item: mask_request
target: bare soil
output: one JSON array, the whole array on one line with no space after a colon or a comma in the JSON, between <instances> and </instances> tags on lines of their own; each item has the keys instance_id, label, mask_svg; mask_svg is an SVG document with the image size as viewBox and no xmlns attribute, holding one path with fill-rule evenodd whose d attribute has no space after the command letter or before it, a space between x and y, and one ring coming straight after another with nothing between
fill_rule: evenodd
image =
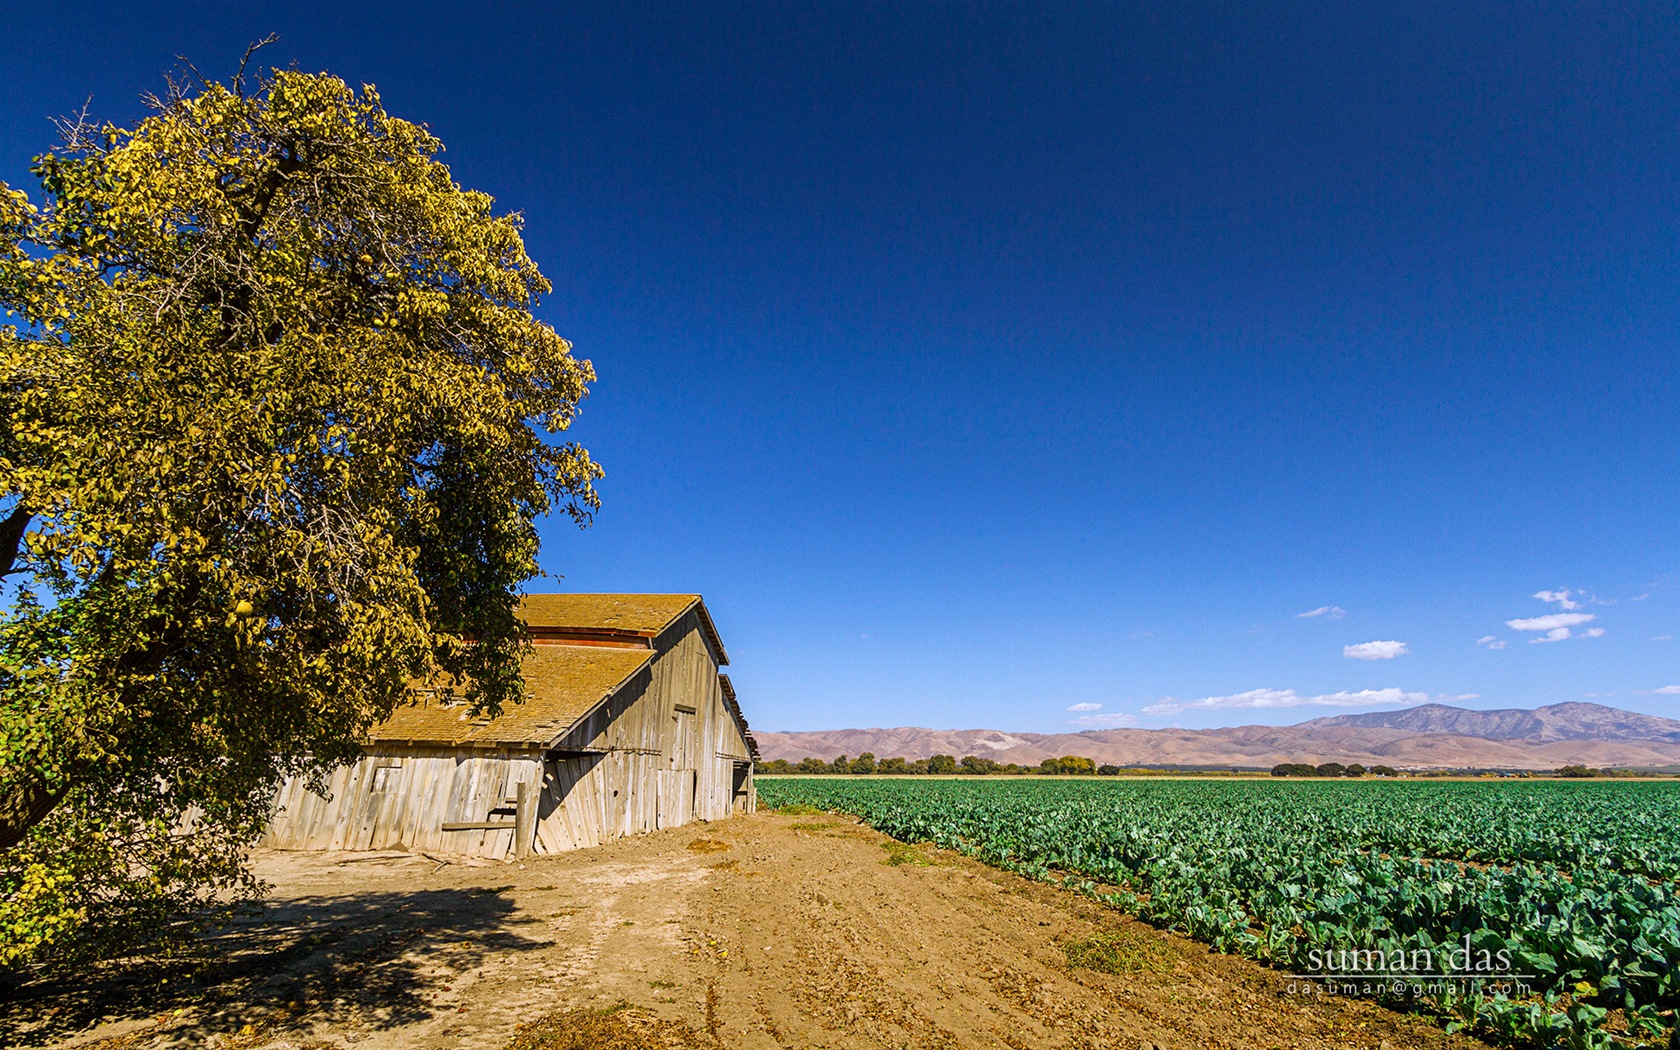
<instances>
[{"instance_id":1,"label":"bare soil","mask_svg":"<svg viewBox=\"0 0 1680 1050\"><path fill-rule=\"evenodd\" d=\"M118 1048L465 1048L549 1050L590 1047L1150 1048L1468 1048L1482 1045L1369 1002L1290 994L1287 976L1138 923L1072 893L996 871L953 854L893 842L845 817L766 814L652 834L520 865L405 854L263 853L256 867L274 887L266 913L215 935L199 955L91 973L74 984L28 986L0 1007L0 1029L9 1045Z\"/></svg>"}]
</instances>

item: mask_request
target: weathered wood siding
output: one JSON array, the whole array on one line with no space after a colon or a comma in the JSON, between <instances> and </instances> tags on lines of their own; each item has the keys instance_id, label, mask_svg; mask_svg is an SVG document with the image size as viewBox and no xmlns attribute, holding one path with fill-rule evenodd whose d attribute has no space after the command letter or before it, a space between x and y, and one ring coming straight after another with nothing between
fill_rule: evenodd
<instances>
[{"instance_id":1,"label":"weathered wood siding","mask_svg":"<svg viewBox=\"0 0 1680 1050\"><path fill-rule=\"evenodd\" d=\"M609 700L572 727L559 744L559 756L547 761L545 794L538 814L537 851L552 852L595 844L625 835L685 824L692 820L718 820L757 808L746 742L725 706L715 657L701 631L698 613L691 611L655 640L656 659Z\"/></svg>"},{"instance_id":2,"label":"weathered wood siding","mask_svg":"<svg viewBox=\"0 0 1680 1050\"><path fill-rule=\"evenodd\" d=\"M553 753L509 749L373 746L361 760L332 774L327 799L309 792L300 779L283 784L265 843L275 848L330 850L422 850L501 858L513 854L512 830L442 831L442 824L514 819L510 802L519 783L525 783L537 808L533 849L545 853L600 844L627 835L754 811L757 800L746 743L724 703L715 654L706 643L697 612L687 613L654 641L656 659L570 729Z\"/></svg>"},{"instance_id":3,"label":"weathered wood siding","mask_svg":"<svg viewBox=\"0 0 1680 1050\"><path fill-rule=\"evenodd\" d=\"M485 856L506 856L512 844L511 830L442 831L443 823L514 820L509 800L523 781L534 796L541 790L542 765L539 752L478 749L374 747L356 764L336 770L328 782L328 798L311 793L300 778L286 780L277 797L277 815L269 827L264 843L274 848L353 851L397 849L435 851Z\"/></svg>"}]
</instances>

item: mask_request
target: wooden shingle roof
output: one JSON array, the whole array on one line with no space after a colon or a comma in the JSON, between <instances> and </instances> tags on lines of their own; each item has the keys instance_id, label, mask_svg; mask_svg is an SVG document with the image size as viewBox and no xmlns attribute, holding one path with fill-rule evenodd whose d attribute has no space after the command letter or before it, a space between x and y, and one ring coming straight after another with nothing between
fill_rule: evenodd
<instances>
[{"instance_id":1,"label":"wooden shingle roof","mask_svg":"<svg viewBox=\"0 0 1680 1050\"><path fill-rule=\"evenodd\" d=\"M538 644L526 658L522 668L528 694L523 704L506 707L498 718L473 717L464 702L445 706L437 697L422 693L421 703L397 708L390 719L370 730L370 740L381 743L423 743L462 746L549 746L592 709L649 663L655 655L651 650Z\"/></svg>"},{"instance_id":2,"label":"wooden shingle roof","mask_svg":"<svg viewBox=\"0 0 1680 1050\"><path fill-rule=\"evenodd\" d=\"M539 594L526 596L521 602L519 617L531 628L564 628L617 631L654 638L700 601L700 596L695 594Z\"/></svg>"},{"instance_id":3,"label":"wooden shingle roof","mask_svg":"<svg viewBox=\"0 0 1680 1050\"><path fill-rule=\"evenodd\" d=\"M690 610L697 610L702 633L721 667L728 664L728 657L715 626L699 594L540 594L525 596L518 613L536 640L551 638L563 639L566 634L600 635L649 640L657 637Z\"/></svg>"}]
</instances>

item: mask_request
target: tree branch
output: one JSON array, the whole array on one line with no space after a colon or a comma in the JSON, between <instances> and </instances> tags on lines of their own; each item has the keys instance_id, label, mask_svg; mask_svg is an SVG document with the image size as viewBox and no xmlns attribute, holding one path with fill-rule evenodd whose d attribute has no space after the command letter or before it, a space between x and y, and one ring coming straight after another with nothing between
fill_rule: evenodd
<instances>
[{"instance_id":1,"label":"tree branch","mask_svg":"<svg viewBox=\"0 0 1680 1050\"><path fill-rule=\"evenodd\" d=\"M0 524L0 556L5 559L0 569L0 580L10 575L15 571L24 533L33 515L21 505L14 509Z\"/></svg>"},{"instance_id":2,"label":"tree branch","mask_svg":"<svg viewBox=\"0 0 1680 1050\"><path fill-rule=\"evenodd\" d=\"M0 853L19 844L32 828L47 816L60 803L71 787L71 779L65 778L56 785L50 785L42 779L33 778L14 785L0 796Z\"/></svg>"},{"instance_id":3,"label":"tree branch","mask_svg":"<svg viewBox=\"0 0 1680 1050\"><path fill-rule=\"evenodd\" d=\"M244 92L246 67L253 54L263 47L279 40L278 33L271 32L261 40L248 45L240 61L238 69L233 79L236 92L241 99L245 97Z\"/></svg>"}]
</instances>

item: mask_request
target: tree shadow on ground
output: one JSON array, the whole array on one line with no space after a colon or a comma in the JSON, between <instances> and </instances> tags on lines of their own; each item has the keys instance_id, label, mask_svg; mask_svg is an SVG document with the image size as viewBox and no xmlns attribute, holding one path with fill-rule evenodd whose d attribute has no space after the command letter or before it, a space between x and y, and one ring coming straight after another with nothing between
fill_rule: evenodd
<instances>
[{"instance_id":1,"label":"tree shadow on ground","mask_svg":"<svg viewBox=\"0 0 1680 1050\"><path fill-rule=\"evenodd\" d=\"M436 996L448 987L452 974L480 965L490 955L546 948L550 941L522 936L514 929L539 921L516 916L507 889L443 889L294 898L270 903L264 911L204 935L189 951L169 958L134 958L70 974L44 976L10 989L0 1001L0 1031L10 1032L8 1046L43 1046L107 1021L149 1017L180 1041L198 1043L217 1033L264 1030L307 1015L311 1023L356 1021L382 1029L431 1018Z\"/></svg>"}]
</instances>

